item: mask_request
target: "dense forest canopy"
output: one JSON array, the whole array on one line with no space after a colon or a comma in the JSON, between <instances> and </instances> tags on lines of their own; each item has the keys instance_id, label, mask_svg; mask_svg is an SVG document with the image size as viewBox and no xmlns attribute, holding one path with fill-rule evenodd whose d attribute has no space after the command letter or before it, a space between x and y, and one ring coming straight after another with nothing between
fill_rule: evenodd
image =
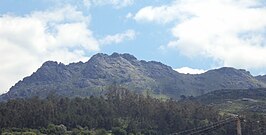
<instances>
[{"instance_id":1,"label":"dense forest canopy","mask_svg":"<svg viewBox=\"0 0 266 135\"><path fill-rule=\"evenodd\" d=\"M165 100L157 99L147 95L136 94L124 88L114 86L109 88L109 90L105 95L98 97L93 96L86 98L73 98L59 97L52 94L45 99L34 98L9 100L9 101L0 103L0 126L2 134L6 133L25 132L29 132L41 134L98 134L96 133L105 134L109 133L116 134L170 134L214 123L222 120L228 117L227 115L221 115L218 110L211 106L203 105L188 98L180 101L176 101L171 99ZM242 124L244 134L251 134L262 135L264 130L266 119L264 115L245 113L245 123ZM226 125L216 130L210 132L207 134L228 135L232 135L236 133L234 121L232 124ZM260 123L257 122L258 119Z\"/></svg>"}]
</instances>

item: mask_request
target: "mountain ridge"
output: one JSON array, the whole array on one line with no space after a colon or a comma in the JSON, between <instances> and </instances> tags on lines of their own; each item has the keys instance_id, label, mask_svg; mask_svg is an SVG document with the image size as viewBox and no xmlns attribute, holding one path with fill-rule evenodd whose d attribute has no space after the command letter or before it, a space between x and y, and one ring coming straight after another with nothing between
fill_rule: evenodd
<instances>
[{"instance_id":1,"label":"mountain ridge","mask_svg":"<svg viewBox=\"0 0 266 135\"><path fill-rule=\"evenodd\" d=\"M243 89L266 88L266 82L262 81L262 77L254 77L248 71L241 69L237 69L230 67L223 67L219 69L210 70L201 74L185 74L179 73L168 66L160 62L139 60L134 56L126 53L124 54L114 53L110 55L99 53L94 55L86 62L71 63L67 65L53 61L47 61L34 73L15 84L6 94L1 95L0 99L3 100L15 98L25 98L34 96L45 97L49 95L49 93L55 93L59 95L71 97L79 96L84 97L92 95L98 95L110 87L115 84L140 93L147 91L157 95L165 95L172 98L178 99L181 95L192 96L198 96L213 91L221 89Z\"/></svg>"}]
</instances>

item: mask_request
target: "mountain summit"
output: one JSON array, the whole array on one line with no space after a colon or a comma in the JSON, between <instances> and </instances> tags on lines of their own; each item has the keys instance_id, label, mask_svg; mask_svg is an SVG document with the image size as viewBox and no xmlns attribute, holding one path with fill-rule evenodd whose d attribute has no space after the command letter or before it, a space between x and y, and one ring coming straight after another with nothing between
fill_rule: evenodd
<instances>
[{"instance_id":1,"label":"mountain summit","mask_svg":"<svg viewBox=\"0 0 266 135\"><path fill-rule=\"evenodd\" d=\"M30 76L25 78L17 83L5 94L1 95L1 100L17 98L26 98L36 96L44 98L50 94L56 94L69 97L79 96L84 97L92 95L97 95L101 94L111 86L114 85L118 85L140 93L147 92L157 95L161 95L177 99L182 95L191 96L198 96L215 90L224 89L249 89L266 87L266 84L258 77L253 77L248 71L226 67L208 71L202 74L197 75L183 74L177 72L170 67L159 62L138 60L137 58L129 54L122 54L114 53L110 55L99 53L91 57L90 61L84 62L72 63L68 65L52 61L47 61L35 72Z\"/></svg>"}]
</instances>

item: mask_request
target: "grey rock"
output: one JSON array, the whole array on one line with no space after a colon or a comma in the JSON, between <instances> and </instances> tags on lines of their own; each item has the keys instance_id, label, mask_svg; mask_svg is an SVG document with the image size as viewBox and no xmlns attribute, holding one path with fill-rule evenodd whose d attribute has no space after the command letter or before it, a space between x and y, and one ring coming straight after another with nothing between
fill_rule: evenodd
<instances>
[{"instance_id":1,"label":"grey rock","mask_svg":"<svg viewBox=\"0 0 266 135\"><path fill-rule=\"evenodd\" d=\"M197 75L183 74L176 72L170 67L159 62L153 61L147 61L139 60L131 54L122 54L114 53L110 55L98 53L85 63L81 62L65 65L61 63L50 61L45 62L39 69L30 76L25 78L17 83L5 94L1 95L0 100L3 100L17 98L26 98L34 96L45 97L52 93L55 93L59 95L71 97L77 97L75 96L86 97L92 95L98 95L109 88L109 86L116 85L122 86L136 92L143 93L148 91L156 95L162 95L176 99L178 99L181 95L190 96L198 96L213 91L221 89L245 89L262 88L266 87L266 81L264 81L263 77L253 77L249 72L242 69L237 69L226 67L209 71L205 73Z\"/></svg>"}]
</instances>

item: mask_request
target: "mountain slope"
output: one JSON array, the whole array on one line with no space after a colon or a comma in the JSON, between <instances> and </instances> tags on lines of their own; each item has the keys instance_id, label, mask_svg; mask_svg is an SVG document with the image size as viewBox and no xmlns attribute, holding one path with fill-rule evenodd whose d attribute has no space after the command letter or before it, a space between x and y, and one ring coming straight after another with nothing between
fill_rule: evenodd
<instances>
[{"instance_id":1,"label":"mountain slope","mask_svg":"<svg viewBox=\"0 0 266 135\"><path fill-rule=\"evenodd\" d=\"M255 78L260 81L266 83L266 75L261 76L263 75L258 75L260 76L256 76Z\"/></svg>"},{"instance_id":2,"label":"mountain slope","mask_svg":"<svg viewBox=\"0 0 266 135\"><path fill-rule=\"evenodd\" d=\"M237 113L242 112L251 112L262 113L266 113L266 90L265 88L261 88L259 89L251 89L253 90L247 89L226 89L214 91L197 97L194 100L207 105L211 105L223 112L239 114Z\"/></svg>"},{"instance_id":3,"label":"mountain slope","mask_svg":"<svg viewBox=\"0 0 266 135\"><path fill-rule=\"evenodd\" d=\"M110 55L100 53L93 56L89 61L85 62L72 63L68 65L51 61L46 62L35 72L30 76L23 79L13 86L8 93L2 95L1 98L3 100L15 98L23 98L35 96L44 97L52 93L64 96L72 97L79 96L84 97L92 95L98 95L103 93L107 90L109 86L116 85L122 86L131 90L142 93L148 91L152 93L152 94L163 95L177 99L182 95L187 95L198 96L215 90L224 89L244 89L261 88L266 87L265 83L258 80L245 70L239 70L232 68L223 68L209 71L205 73L197 75L183 74L176 72L170 67L159 62L138 60L133 56L129 54L122 54L114 53Z\"/></svg>"}]
</instances>

